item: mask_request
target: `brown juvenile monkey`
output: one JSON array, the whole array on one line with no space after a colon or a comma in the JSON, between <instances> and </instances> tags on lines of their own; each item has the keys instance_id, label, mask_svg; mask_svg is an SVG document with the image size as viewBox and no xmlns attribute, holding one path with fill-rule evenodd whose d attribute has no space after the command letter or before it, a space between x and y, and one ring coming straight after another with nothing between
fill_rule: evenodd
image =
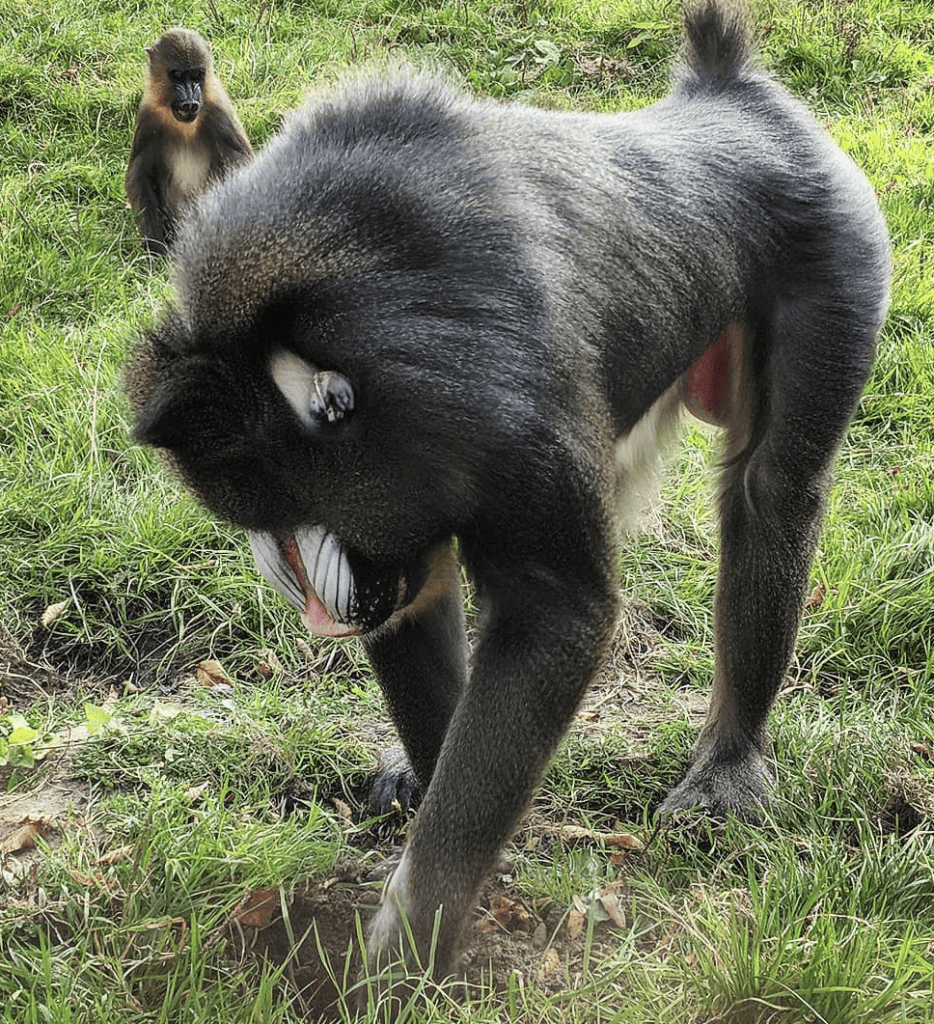
<instances>
[{"instance_id":1,"label":"brown juvenile monkey","mask_svg":"<svg viewBox=\"0 0 934 1024\"><path fill-rule=\"evenodd\" d=\"M152 253L165 254L174 239L177 223L184 207L212 181L221 177L231 168L252 158L253 150L227 94L213 70L210 47L198 34L178 27L167 32L146 50L149 60L147 80L139 111L125 183L129 205L137 212L145 246Z\"/></svg>"}]
</instances>

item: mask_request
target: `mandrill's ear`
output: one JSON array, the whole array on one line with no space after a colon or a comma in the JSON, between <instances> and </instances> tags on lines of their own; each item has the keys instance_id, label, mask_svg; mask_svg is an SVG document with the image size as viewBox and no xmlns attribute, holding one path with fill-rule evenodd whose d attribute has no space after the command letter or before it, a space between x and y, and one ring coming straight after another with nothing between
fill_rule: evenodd
<instances>
[{"instance_id":1,"label":"mandrill's ear","mask_svg":"<svg viewBox=\"0 0 934 1024\"><path fill-rule=\"evenodd\" d=\"M154 447L178 450L196 443L218 444L224 432L226 420L218 415L219 396L224 394L228 417L230 413L230 391L225 389L216 369L195 360L169 363L140 357L128 370L127 390L136 413L134 437L138 442Z\"/></svg>"},{"instance_id":2,"label":"mandrill's ear","mask_svg":"<svg viewBox=\"0 0 934 1024\"><path fill-rule=\"evenodd\" d=\"M342 374L332 370L322 371L293 353L281 350L272 355L269 365L270 373L276 385L302 422L307 426L315 428L346 419L355 408L354 390L349 380Z\"/></svg>"},{"instance_id":3,"label":"mandrill's ear","mask_svg":"<svg viewBox=\"0 0 934 1024\"><path fill-rule=\"evenodd\" d=\"M149 403L137 412L137 420L133 435L135 440L143 444L158 448L177 449L190 439L195 425L192 421L195 413L194 405L188 392L176 392L169 393L161 389L152 398Z\"/></svg>"},{"instance_id":4,"label":"mandrill's ear","mask_svg":"<svg viewBox=\"0 0 934 1024\"><path fill-rule=\"evenodd\" d=\"M352 387L346 377L334 371L323 371L315 374L312 379L312 389L309 398L309 413L318 420L332 422L342 419L354 409L354 393Z\"/></svg>"}]
</instances>

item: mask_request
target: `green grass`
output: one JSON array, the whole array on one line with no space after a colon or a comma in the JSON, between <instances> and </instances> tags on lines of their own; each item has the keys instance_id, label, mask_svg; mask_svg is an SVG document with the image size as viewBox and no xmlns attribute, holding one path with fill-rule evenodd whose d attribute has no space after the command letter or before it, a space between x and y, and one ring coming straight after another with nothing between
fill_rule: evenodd
<instances>
[{"instance_id":1,"label":"green grass","mask_svg":"<svg viewBox=\"0 0 934 1024\"><path fill-rule=\"evenodd\" d=\"M657 0L444 3L387 0L174 4L7 0L0 43L0 646L0 735L9 712L23 714L44 739L86 720L85 703L108 708L106 726L71 751L70 772L93 792L49 836L28 872L7 871L0 883L0 1023L282 1021L299 1020L300 1008L275 969L228 957L217 931L245 893L318 876L349 849L371 859L371 833L346 828L331 797L358 802L366 781L380 700L356 646L305 640L299 622L258 579L241 534L208 518L160 472L155 457L131 444L119 373L128 345L157 317L170 289L164 269L149 270L121 189L147 45L167 26L184 23L212 40L217 67L256 146L264 142L310 86L366 62L401 59L445 69L478 93L568 109L617 110L640 106L661 94L677 39L678 5ZM731 824L699 842L673 828L658 833L642 810L673 781L693 736L680 698L709 685L716 547L707 470L717 454L709 432L691 428L666 480L662 518L621 556L621 580L654 624L649 696L632 704L639 740L625 720L601 739L572 735L557 758L535 812L552 820L636 832L648 847L620 869L604 851L518 843L515 891L566 906L598 885L624 879L627 927L571 971L561 992L543 992L519 976L470 1007L439 1000L421 1019L542 1022L934 1022L934 52L934 11L926 0L762 0L763 59L862 166L880 195L896 253L892 304L872 378L840 456L814 577L826 596L806 611L789 682L771 720L780 794L763 828ZM60 745L33 766L0 769L7 802L64 771ZM206 657L220 658L234 682L228 688L198 686L191 672ZM282 666L267 680L256 670L271 650ZM68 601L50 627L39 625L44 608ZM125 846L132 852L108 865L103 855Z\"/></svg>"}]
</instances>

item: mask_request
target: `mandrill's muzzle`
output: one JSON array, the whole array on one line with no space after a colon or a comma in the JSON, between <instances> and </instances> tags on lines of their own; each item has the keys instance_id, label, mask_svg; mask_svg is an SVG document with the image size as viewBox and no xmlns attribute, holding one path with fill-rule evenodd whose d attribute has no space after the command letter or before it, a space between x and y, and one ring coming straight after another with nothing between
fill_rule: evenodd
<instances>
[{"instance_id":1,"label":"mandrill's muzzle","mask_svg":"<svg viewBox=\"0 0 934 1024\"><path fill-rule=\"evenodd\" d=\"M374 562L353 549L346 548L335 535L322 526L300 527L290 536L282 538L266 531L253 531L250 535L251 547L257 566L264 578L298 610L307 628L313 635L339 637L369 633L379 628L415 598L425 584L426 564L418 562L405 568Z\"/></svg>"},{"instance_id":2,"label":"mandrill's muzzle","mask_svg":"<svg viewBox=\"0 0 934 1024\"><path fill-rule=\"evenodd\" d=\"M283 540L265 532L250 532L251 549L258 568L268 583L281 593L302 615L303 621L311 634L323 636L347 636L361 633L361 626L355 623L357 608L357 596L354 576L346 553L337 539L320 526L298 529L293 536Z\"/></svg>"}]
</instances>

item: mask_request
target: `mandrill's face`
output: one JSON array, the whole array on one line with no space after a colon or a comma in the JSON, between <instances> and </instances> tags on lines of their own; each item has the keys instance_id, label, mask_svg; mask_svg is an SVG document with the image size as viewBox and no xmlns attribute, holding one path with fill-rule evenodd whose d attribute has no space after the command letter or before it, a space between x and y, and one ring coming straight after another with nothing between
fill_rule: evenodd
<instances>
[{"instance_id":1,"label":"mandrill's face","mask_svg":"<svg viewBox=\"0 0 934 1024\"><path fill-rule=\"evenodd\" d=\"M209 509L248 529L256 565L266 580L296 609L313 635L344 636L372 632L409 604L425 580L423 550L403 550L388 527L381 527L380 504L365 492L380 476L356 473L350 468L361 460L354 454L365 427L352 382L337 371L321 371L293 352L276 347L253 361L232 358L230 349L193 353L191 334L172 316L133 357L127 372L128 391L137 411L136 438L166 451L170 464ZM397 552L378 550L388 540Z\"/></svg>"},{"instance_id":2,"label":"mandrill's face","mask_svg":"<svg viewBox=\"0 0 934 1024\"><path fill-rule=\"evenodd\" d=\"M291 536L281 539L270 533L254 531L250 534L251 549L258 568L268 583L281 593L301 614L303 622L311 634L321 636L346 636L360 634L387 620L395 610L405 606L407 589L404 577L399 577L396 595L391 594L391 580L384 575L377 578L382 581L382 588L358 584L348 552L336 537L322 526L298 528Z\"/></svg>"}]
</instances>

